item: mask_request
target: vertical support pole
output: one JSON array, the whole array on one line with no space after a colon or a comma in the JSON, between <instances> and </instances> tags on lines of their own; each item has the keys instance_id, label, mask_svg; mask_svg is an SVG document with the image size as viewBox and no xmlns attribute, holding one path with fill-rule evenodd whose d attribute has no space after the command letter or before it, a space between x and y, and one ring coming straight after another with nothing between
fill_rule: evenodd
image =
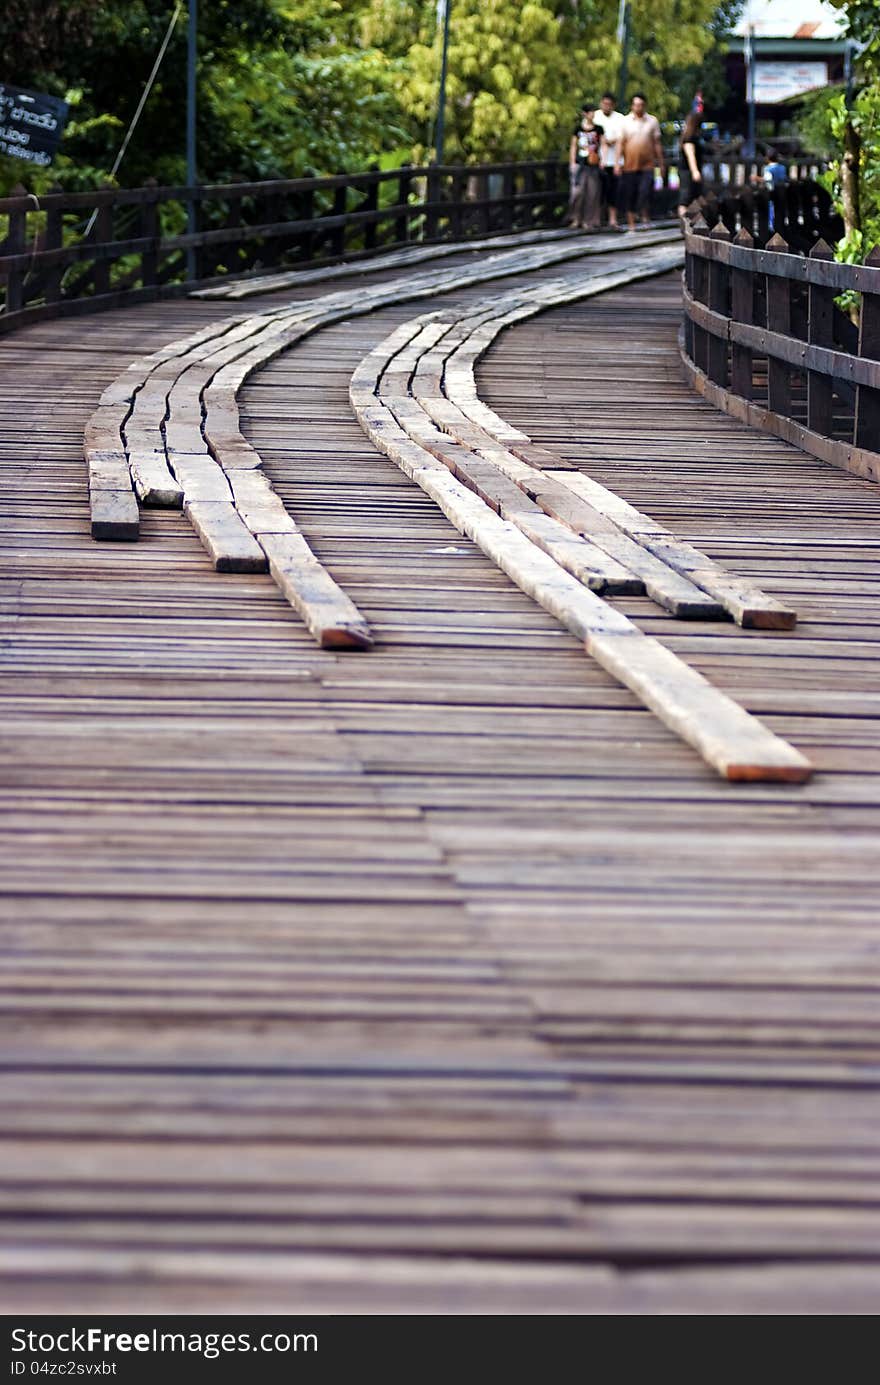
<instances>
[{"instance_id":1,"label":"vertical support pole","mask_svg":"<svg viewBox=\"0 0 880 1385\"><path fill-rule=\"evenodd\" d=\"M315 233L311 228L302 233L300 240L300 259L305 262L309 262L314 258L315 248ZM314 188L309 188L302 195L302 199L299 205L298 219L311 222L314 218Z\"/></svg>"},{"instance_id":2,"label":"vertical support pole","mask_svg":"<svg viewBox=\"0 0 880 1385\"><path fill-rule=\"evenodd\" d=\"M502 178L501 229L510 232L514 226L514 176L512 168L508 168L503 171Z\"/></svg>"},{"instance_id":3,"label":"vertical support pole","mask_svg":"<svg viewBox=\"0 0 880 1385\"><path fill-rule=\"evenodd\" d=\"M465 181L463 175L459 172L452 173L451 184L450 223L451 239L460 240L464 235L464 199Z\"/></svg>"},{"instance_id":4,"label":"vertical support pole","mask_svg":"<svg viewBox=\"0 0 880 1385\"><path fill-rule=\"evenodd\" d=\"M281 238L268 229L282 220L279 194L274 189L264 194L262 214L260 218L265 229L261 243L261 258L263 265L268 267L277 265L280 261L283 247Z\"/></svg>"},{"instance_id":5,"label":"vertical support pole","mask_svg":"<svg viewBox=\"0 0 880 1385\"><path fill-rule=\"evenodd\" d=\"M240 257L241 249L241 242L230 241L222 244L218 251L223 257L221 262L225 267L227 273L235 272L241 265ZM234 230L240 228L242 217L242 207L241 198L234 195L229 196L224 224L225 229ZM216 273L218 265L215 259L211 272Z\"/></svg>"},{"instance_id":6,"label":"vertical support pole","mask_svg":"<svg viewBox=\"0 0 880 1385\"><path fill-rule=\"evenodd\" d=\"M63 242L63 212L57 208L48 208L46 215L46 226L43 246L48 250L59 250ZM62 266L58 264L49 266L46 270L44 282L44 294L47 303L57 303L61 297ZM52 189L52 195L61 193L62 189L57 186Z\"/></svg>"},{"instance_id":7,"label":"vertical support pole","mask_svg":"<svg viewBox=\"0 0 880 1385\"><path fill-rule=\"evenodd\" d=\"M536 188L535 167L534 163L529 163L523 173L523 210L519 225L531 228L534 223L535 215L535 203L533 199Z\"/></svg>"},{"instance_id":8,"label":"vertical support pole","mask_svg":"<svg viewBox=\"0 0 880 1385\"><path fill-rule=\"evenodd\" d=\"M777 275L766 275L767 328L772 331L788 336L791 327L790 282L786 277ZM771 411L786 417L791 414L791 391L790 368L787 363L768 356L768 406ZM788 243L777 233L768 242L766 248L769 252L788 253Z\"/></svg>"},{"instance_id":9,"label":"vertical support pole","mask_svg":"<svg viewBox=\"0 0 880 1385\"><path fill-rule=\"evenodd\" d=\"M438 234L439 218L437 205L440 198L440 175L435 164L431 165L428 170L426 181L425 228L424 236L427 241L436 240Z\"/></svg>"},{"instance_id":10,"label":"vertical support pole","mask_svg":"<svg viewBox=\"0 0 880 1385\"><path fill-rule=\"evenodd\" d=\"M107 244L113 239L113 207L112 202L106 201L99 207L95 221L93 236L96 246ZM110 290L110 273L111 261L106 258L96 258L94 266L94 287L96 296L109 294Z\"/></svg>"},{"instance_id":11,"label":"vertical support pole","mask_svg":"<svg viewBox=\"0 0 880 1385\"><path fill-rule=\"evenodd\" d=\"M379 189L379 180L375 178L369 182L366 191L362 210L374 213L378 211ZM378 225L376 219L364 223L364 248L370 250L374 249L377 243ZM369 166L369 172L379 174L379 165L374 163Z\"/></svg>"},{"instance_id":12,"label":"vertical support pole","mask_svg":"<svg viewBox=\"0 0 880 1385\"><path fill-rule=\"evenodd\" d=\"M198 230L199 218L195 192L197 181L196 109L197 95L196 73L197 65L197 10L198 0L189 0L187 63L186 152L188 197L187 204L187 231L193 236ZM194 281L197 277L197 258L194 245L187 249L187 278Z\"/></svg>"},{"instance_id":13,"label":"vertical support pole","mask_svg":"<svg viewBox=\"0 0 880 1385\"><path fill-rule=\"evenodd\" d=\"M871 451L880 452L880 392L867 386L858 386L856 394L855 425L855 445ZM880 360L880 294L863 292L861 300L859 339L859 356L871 360ZM875 247L866 259L865 264L872 268L880 268L880 247Z\"/></svg>"},{"instance_id":14,"label":"vertical support pole","mask_svg":"<svg viewBox=\"0 0 880 1385\"><path fill-rule=\"evenodd\" d=\"M693 297L693 285L695 257L691 250L689 233L690 228L685 217L684 231L685 235L685 258L683 276L685 289L688 295ZM693 323L689 315L685 312L684 319L684 337L685 353L689 360L694 361L694 330Z\"/></svg>"},{"instance_id":15,"label":"vertical support pole","mask_svg":"<svg viewBox=\"0 0 880 1385\"><path fill-rule=\"evenodd\" d=\"M156 185L155 179L148 179L146 185L150 190L140 209L140 236L150 242L150 246L141 253L141 275L143 288L155 287L158 282L158 211Z\"/></svg>"},{"instance_id":16,"label":"vertical support pole","mask_svg":"<svg viewBox=\"0 0 880 1385\"><path fill-rule=\"evenodd\" d=\"M754 305L754 273L751 269L734 266L731 270L731 318L735 322L753 325L755 320ZM752 399L752 350L733 341L731 349L731 390L737 395L746 399ZM741 229L735 238L733 244L747 250L753 249L754 240L747 230Z\"/></svg>"},{"instance_id":17,"label":"vertical support pole","mask_svg":"<svg viewBox=\"0 0 880 1385\"><path fill-rule=\"evenodd\" d=\"M445 137L446 86L447 82L450 23L452 0L442 0L443 8L443 29L441 67L438 98L438 105L435 147L435 160L438 165L442 165L444 161Z\"/></svg>"},{"instance_id":18,"label":"vertical support pole","mask_svg":"<svg viewBox=\"0 0 880 1385\"><path fill-rule=\"evenodd\" d=\"M756 113L754 69L754 40L755 36L754 25L748 24L744 46L746 66L746 96L748 108L748 129L745 154L749 158L754 158L756 154Z\"/></svg>"},{"instance_id":19,"label":"vertical support pole","mask_svg":"<svg viewBox=\"0 0 880 1385\"><path fill-rule=\"evenodd\" d=\"M345 244L347 225L347 221L342 221L340 225L332 229L331 237L332 252L334 256L341 257L345 254ZM347 210L347 184L343 183L336 187L334 192L333 217L345 217Z\"/></svg>"},{"instance_id":20,"label":"vertical support pole","mask_svg":"<svg viewBox=\"0 0 880 1385\"><path fill-rule=\"evenodd\" d=\"M807 338L809 344L833 348L833 327L834 289L811 283L808 287ZM833 377L814 371L808 371L807 382L807 428L828 437L832 431L833 405ZM811 261L833 261L833 251L825 241L821 239L813 246L809 257Z\"/></svg>"},{"instance_id":21,"label":"vertical support pole","mask_svg":"<svg viewBox=\"0 0 880 1385\"><path fill-rule=\"evenodd\" d=\"M729 317L728 295L729 291L729 270L727 265L718 260L710 260L708 264L708 307L725 318ZM712 381L724 387L727 383L727 357L728 347L727 340L708 333L707 352L707 373ZM730 234L723 222L719 221L711 232L711 239L715 244L730 244Z\"/></svg>"},{"instance_id":22,"label":"vertical support pole","mask_svg":"<svg viewBox=\"0 0 880 1385\"><path fill-rule=\"evenodd\" d=\"M708 304L708 262L701 256L695 253L693 260L691 292L694 299L700 303ZM694 322L693 327L693 360L699 369L706 373L708 362L708 335L704 328ZM709 228L703 217L699 215L693 223L693 232L696 237L708 238L710 234Z\"/></svg>"},{"instance_id":23,"label":"vertical support pole","mask_svg":"<svg viewBox=\"0 0 880 1385\"><path fill-rule=\"evenodd\" d=\"M624 110L626 103L626 91L628 80L628 69L631 27L631 21L630 0L620 0L617 33L617 38L621 48L621 59L618 84L617 106L620 111Z\"/></svg>"},{"instance_id":24,"label":"vertical support pole","mask_svg":"<svg viewBox=\"0 0 880 1385\"><path fill-rule=\"evenodd\" d=\"M22 255L26 252L27 238L27 209L21 208L8 212L8 230L6 250L10 256ZM21 311L24 305L24 289L25 269L15 268L8 271L6 289L6 313ZM10 192L11 197L27 197L26 189L19 183Z\"/></svg>"},{"instance_id":25,"label":"vertical support pole","mask_svg":"<svg viewBox=\"0 0 880 1385\"><path fill-rule=\"evenodd\" d=\"M410 164L403 164L398 179L397 204L402 207L407 207L411 187L412 176L408 171ZM399 214L396 221L395 234L395 241L399 243L406 243L409 239L409 218L408 213L404 211Z\"/></svg>"},{"instance_id":26,"label":"vertical support pole","mask_svg":"<svg viewBox=\"0 0 880 1385\"><path fill-rule=\"evenodd\" d=\"M485 173L480 173L477 177L476 185L478 202L480 203L478 221L477 223L483 235L487 235L491 229L489 197L489 176Z\"/></svg>"}]
</instances>

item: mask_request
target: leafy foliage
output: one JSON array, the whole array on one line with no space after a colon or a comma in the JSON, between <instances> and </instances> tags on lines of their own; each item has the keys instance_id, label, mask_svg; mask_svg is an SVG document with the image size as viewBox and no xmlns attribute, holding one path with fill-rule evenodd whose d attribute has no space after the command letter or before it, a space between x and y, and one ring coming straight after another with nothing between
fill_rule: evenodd
<instances>
[{"instance_id":1,"label":"leafy foliage","mask_svg":"<svg viewBox=\"0 0 880 1385\"><path fill-rule=\"evenodd\" d=\"M619 0L450 0L453 5L449 60L447 124L447 159L552 157L564 146L583 96L598 99L605 89L616 90L621 50L615 35ZM722 29L738 0L656 0L634 0L629 68L629 89L645 91L650 108L663 120L689 106L696 83L693 76L718 40L719 14ZM430 153L440 59L441 32L430 7L407 0L371 0L363 30L369 41L406 58L406 73L399 93L402 106L418 125L421 138L416 153L420 158Z\"/></svg>"},{"instance_id":2,"label":"leafy foliage","mask_svg":"<svg viewBox=\"0 0 880 1385\"><path fill-rule=\"evenodd\" d=\"M387 150L411 143L411 132L401 121L396 95L397 65L380 52L364 46L359 23L364 4L353 0L203 0L199 10L199 86L198 119L199 174L202 181L280 177L364 167ZM0 35L17 55L14 81L69 98L74 110L59 154L50 170L34 170L16 160L0 160L0 190L22 181L38 193L53 184L80 189L105 180L153 65L174 8L174 0L48 0L55 24L33 20L31 0L8 0L0 21ZM137 186L152 177L165 184L185 181L186 6L185 2L155 85L119 173L119 182ZM12 41L20 26L28 40L22 47Z\"/></svg>"},{"instance_id":3,"label":"leafy foliage","mask_svg":"<svg viewBox=\"0 0 880 1385\"><path fill-rule=\"evenodd\" d=\"M207 182L323 173L431 157L440 60L440 36L436 0L200 0L199 13L198 176ZM621 54L615 34L619 0L452 0L447 122L447 158L474 160L556 156L564 149L581 100L616 88ZM68 98L73 114L56 162L46 171L0 158L0 193L21 181L38 193L55 184L79 190L105 182L174 11L175 0L7 0L0 13L0 41L16 62L6 79ZM722 34L741 0L633 0L629 90L642 89L660 119L678 115L689 106L698 78L711 86ZM156 82L117 178L127 185L184 181L186 49L186 0Z\"/></svg>"},{"instance_id":4,"label":"leafy foliage","mask_svg":"<svg viewBox=\"0 0 880 1385\"><path fill-rule=\"evenodd\" d=\"M829 88L817 93L807 101L799 123L801 137L811 151L830 159L829 168L822 179L845 218L848 232L836 248L836 258L849 263L860 263L874 246L880 245L880 29L877 0L831 0L844 13L847 37L854 41L858 55L852 100L847 102L847 93L840 87ZM855 161L856 203L845 196L844 177L847 151L859 150Z\"/></svg>"}]
</instances>

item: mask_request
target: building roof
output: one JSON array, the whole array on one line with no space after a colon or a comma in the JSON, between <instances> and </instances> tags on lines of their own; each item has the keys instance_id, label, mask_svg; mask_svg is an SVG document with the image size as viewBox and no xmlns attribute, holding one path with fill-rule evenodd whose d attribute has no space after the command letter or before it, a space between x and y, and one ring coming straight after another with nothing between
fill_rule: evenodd
<instances>
[{"instance_id":1,"label":"building roof","mask_svg":"<svg viewBox=\"0 0 880 1385\"><path fill-rule=\"evenodd\" d=\"M746 0L744 11L734 30L737 35L743 36L752 25L756 39L777 38L809 41L835 39L841 36L844 22L841 12L825 0Z\"/></svg>"}]
</instances>

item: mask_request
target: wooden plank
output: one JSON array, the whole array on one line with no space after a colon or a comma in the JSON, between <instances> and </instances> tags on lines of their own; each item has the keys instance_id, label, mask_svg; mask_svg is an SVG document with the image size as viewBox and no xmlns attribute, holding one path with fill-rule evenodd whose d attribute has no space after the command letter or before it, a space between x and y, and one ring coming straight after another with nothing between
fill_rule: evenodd
<instances>
[{"instance_id":1,"label":"wooden plank","mask_svg":"<svg viewBox=\"0 0 880 1385\"><path fill-rule=\"evenodd\" d=\"M605 669L632 690L672 730L690 744L723 777L731 781L806 782L813 770L808 760L792 746L766 729L761 723L655 640L645 637L602 633L588 636L587 650Z\"/></svg>"},{"instance_id":2,"label":"wooden plank","mask_svg":"<svg viewBox=\"0 0 880 1385\"><path fill-rule=\"evenodd\" d=\"M183 503L183 487L171 472L164 453L132 451L129 455L129 465L133 484L141 503L147 506L155 506L169 508L180 508Z\"/></svg>"},{"instance_id":3,"label":"wooden plank","mask_svg":"<svg viewBox=\"0 0 880 1385\"><path fill-rule=\"evenodd\" d=\"M186 499L185 511L218 572L265 572L267 567L266 555L247 525L230 501Z\"/></svg>"},{"instance_id":4,"label":"wooden plank","mask_svg":"<svg viewBox=\"0 0 880 1385\"><path fill-rule=\"evenodd\" d=\"M93 538L100 540L135 541L139 534L139 513L136 499L130 487L123 490L97 489L90 492L91 533Z\"/></svg>"},{"instance_id":5,"label":"wooden plank","mask_svg":"<svg viewBox=\"0 0 880 1385\"><path fill-rule=\"evenodd\" d=\"M586 643L587 652L593 654L595 638L613 636L610 644L598 642L596 659L636 693L673 730L691 744L719 774L732 780L785 780L802 783L812 772L808 761L660 645L642 635L634 625L577 584L542 551L538 551L515 526L502 519L454 477L429 467L411 471L414 479L460 531L475 542L517 585ZM371 428L370 418L362 415L363 426L381 448L385 439Z\"/></svg>"},{"instance_id":6,"label":"wooden plank","mask_svg":"<svg viewBox=\"0 0 880 1385\"><path fill-rule=\"evenodd\" d=\"M355 606L316 559L301 534L263 534L260 543L268 558L271 573L285 596L303 618L310 632L323 648L344 650L369 649L373 641L368 625Z\"/></svg>"},{"instance_id":7,"label":"wooden plank","mask_svg":"<svg viewBox=\"0 0 880 1385\"><path fill-rule=\"evenodd\" d=\"M566 474L564 483L591 503L650 553L710 596L731 615L737 624L753 628L789 630L796 624L796 613L749 582L732 575L691 545L678 538L588 477Z\"/></svg>"}]
</instances>

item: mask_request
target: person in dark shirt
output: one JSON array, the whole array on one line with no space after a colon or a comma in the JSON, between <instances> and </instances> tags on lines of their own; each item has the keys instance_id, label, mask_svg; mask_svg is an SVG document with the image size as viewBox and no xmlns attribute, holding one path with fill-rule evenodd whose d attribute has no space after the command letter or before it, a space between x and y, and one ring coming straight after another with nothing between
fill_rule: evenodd
<instances>
[{"instance_id":1,"label":"person in dark shirt","mask_svg":"<svg viewBox=\"0 0 880 1385\"><path fill-rule=\"evenodd\" d=\"M600 172L603 138L601 129L593 120L595 106L586 102L582 108L580 122L574 129L570 143L569 164L572 177L573 190L569 210L569 224L587 230L598 229L601 212L601 191Z\"/></svg>"},{"instance_id":2,"label":"person in dark shirt","mask_svg":"<svg viewBox=\"0 0 880 1385\"><path fill-rule=\"evenodd\" d=\"M703 113L692 110L688 115L680 139L681 156L679 173L680 181L678 214L683 217L690 203L702 196L702 167L704 152L700 137Z\"/></svg>"}]
</instances>

